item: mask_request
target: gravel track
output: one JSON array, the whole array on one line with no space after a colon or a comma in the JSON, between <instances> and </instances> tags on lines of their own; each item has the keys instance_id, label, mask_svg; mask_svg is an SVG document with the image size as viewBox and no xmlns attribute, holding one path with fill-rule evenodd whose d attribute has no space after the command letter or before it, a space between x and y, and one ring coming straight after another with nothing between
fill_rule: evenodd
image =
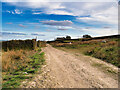
<instances>
[{"instance_id":1,"label":"gravel track","mask_svg":"<svg viewBox=\"0 0 120 90\"><path fill-rule=\"evenodd\" d=\"M72 53L57 49L52 47L53 46L47 45L47 47L43 48L43 52L45 52L46 65L43 66L42 71L43 71L42 74L38 73L37 74L33 79L34 80L23 82L23 83L22 87L29 88L118 88L118 80L117 76L118 68L110 64L104 62L98 59L80 54L72 54ZM108 69L113 71L116 73L113 73L107 72ZM96 65L100 65L98 64L102 65L101 68L97 67L99 66L94 66ZM102 68L103 67L104 65L104 68ZM101 70L104 69L106 70Z\"/></svg>"}]
</instances>

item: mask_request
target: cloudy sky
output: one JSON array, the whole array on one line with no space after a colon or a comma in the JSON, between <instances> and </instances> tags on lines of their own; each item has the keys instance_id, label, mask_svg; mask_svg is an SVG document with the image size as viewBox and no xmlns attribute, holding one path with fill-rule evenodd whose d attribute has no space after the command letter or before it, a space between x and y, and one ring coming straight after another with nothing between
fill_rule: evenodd
<instances>
[{"instance_id":1,"label":"cloudy sky","mask_svg":"<svg viewBox=\"0 0 120 90\"><path fill-rule=\"evenodd\" d=\"M118 4L117 0L113 0L110 2L103 2L103 0L99 2L90 2L89 0L85 0L85 2L81 1L83 2L49 2L48 0L45 2L41 2L38 0L27 0L23 2L19 2L24 0L4 0L1 2L2 8L2 36L1 40L20 39L31 39L36 37L41 40L52 40L56 38L56 37L60 37L64 36L69 35L73 38L77 38L80 37L85 34L89 34L92 36L96 36L113 35L118 34Z\"/></svg>"}]
</instances>

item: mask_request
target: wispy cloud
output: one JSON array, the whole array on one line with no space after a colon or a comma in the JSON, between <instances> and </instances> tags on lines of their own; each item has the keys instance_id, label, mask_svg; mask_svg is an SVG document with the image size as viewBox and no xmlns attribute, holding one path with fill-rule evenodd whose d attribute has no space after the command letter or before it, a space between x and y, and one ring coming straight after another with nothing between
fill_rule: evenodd
<instances>
[{"instance_id":1,"label":"wispy cloud","mask_svg":"<svg viewBox=\"0 0 120 90\"><path fill-rule=\"evenodd\" d=\"M10 13L12 12L7 10L6 12Z\"/></svg>"},{"instance_id":2,"label":"wispy cloud","mask_svg":"<svg viewBox=\"0 0 120 90\"><path fill-rule=\"evenodd\" d=\"M87 29L91 29L93 27L84 27Z\"/></svg>"},{"instance_id":3,"label":"wispy cloud","mask_svg":"<svg viewBox=\"0 0 120 90\"><path fill-rule=\"evenodd\" d=\"M66 7L62 6L60 2L54 3L54 2L47 2L46 0L45 2L40 2L40 0L34 0L34 2L32 2L29 0L26 2L23 1L23 2L18 1L18 2L15 2L15 1L11 2L8 1L9 3L16 6L19 6L19 7L27 7L27 8L31 8L34 9L34 8L49 8L49 9L60 9L61 8L61 9ZM39 1L39 2L36 2L36 1ZM24 3L23 3L24 2ZM21 4L22 3L22 4ZM51 5L52 4L52 5Z\"/></svg>"},{"instance_id":4,"label":"wispy cloud","mask_svg":"<svg viewBox=\"0 0 120 90\"><path fill-rule=\"evenodd\" d=\"M117 13L118 12L116 8L112 7L113 8L110 8L106 10L100 11L102 12L91 13L90 17L79 17L78 19L84 22L89 23L96 22L102 24L100 23L113 24L117 24L118 22L118 15L117 14L113 14L113 13ZM112 11L114 12L111 12Z\"/></svg>"},{"instance_id":5,"label":"wispy cloud","mask_svg":"<svg viewBox=\"0 0 120 90\"><path fill-rule=\"evenodd\" d=\"M25 29L26 26L22 24L19 24L20 27L24 27Z\"/></svg>"},{"instance_id":6,"label":"wispy cloud","mask_svg":"<svg viewBox=\"0 0 120 90\"><path fill-rule=\"evenodd\" d=\"M2 35L28 35L26 33L16 32L0 32Z\"/></svg>"},{"instance_id":7,"label":"wispy cloud","mask_svg":"<svg viewBox=\"0 0 120 90\"><path fill-rule=\"evenodd\" d=\"M42 14L42 12L34 12L31 14Z\"/></svg>"},{"instance_id":8,"label":"wispy cloud","mask_svg":"<svg viewBox=\"0 0 120 90\"><path fill-rule=\"evenodd\" d=\"M65 31L63 30L68 30L63 28L58 28L58 30Z\"/></svg>"},{"instance_id":9,"label":"wispy cloud","mask_svg":"<svg viewBox=\"0 0 120 90\"><path fill-rule=\"evenodd\" d=\"M15 9L11 11L10 10L8 11L9 10L5 11L12 14L22 14L23 12L18 9Z\"/></svg>"},{"instance_id":10,"label":"wispy cloud","mask_svg":"<svg viewBox=\"0 0 120 90\"><path fill-rule=\"evenodd\" d=\"M102 27L108 29L112 27L106 26L104 27Z\"/></svg>"},{"instance_id":11,"label":"wispy cloud","mask_svg":"<svg viewBox=\"0 0 120 90\"><path fill-rule=\"evenodd\" d=\"M26 24L31 24L36 25L37 24L38 25L40 23L28 23Z\"/></svg>"},{"instance_id":12,"label":"wispy cloud","mask_svg":"<svg viewBox=\"0 0 120 90\"><path fill-rule=\"evenodd\" d=\"M61 34L56 34L56 37L60 36L61 37L65 37L67 35Z\"/></svg>"},{"instance_id":13,"label":"wispy cloud","mask_svg":"<svg viewBox=\"0 0 120 90\"><path fill-rule=\"evenodd\" d=\"M31 33L31 35L38 36L46 36L43 34Z\"/></svg>"},{"instance_id":14,"label":"wispy cloud","mask_svg":"<svg viewBox=\"0 0 120 90\"><path fill-rule=\"evenodd\" d=\"M92 2L35 2L40 0L33 0L33 2L31 2L28 0L26 1L28 2L11 2L4 5L6 6L3 10L3 14L7 15L8 13L8 20L5 16L4 19L6 20L4 24L4 28L14 29L15 30L12 26L11 28L9 27L14 25L7 25L8 24L13 24L10 22L14 22L12 23L15 24L20 27L21 27L25 28L20 30L24 32L28 32L27 29L29 29L34 32L45 32L46 37L43 37L47 39L48 37L47 35L49 35L49 37L54 38L55 37L55 33L57 34L61 34L62 30L66 35L67 33L73 36L77 36L81 34L87 33L97 35L106 35L115 34L119 31L117 31L118 11L117 9L118 7L116 2ZM34 37L43 34L44 36L44 33L29 33L29 36ZM20 21L24 21L26 23L24 23ZM64 30L69 30L68 32ZM8 0L7 0L8 2L10 1ZM14 7L16 8L11 8ZM8 21L9 20L10 20L12 21ZM38 36L41 37L43 36Z\"/></svg>"},{"instance_id":15,"label":"wispy cloud","mask_svg":"<svg viewBox=\"0 0 120 90\"><path fill-rule=\"evenodd\" d=\"M16 14L21 14L23 12L18 9L15 9L14 12Z\"/></svg>"},{"instance_id":16,"label":"wispy cloud","mask_svg":"<svg viewBox=\"0 0 120 90\"><path fill-rule=\"evenodd\" d=\"M72 2L74 3L69 2L65 3L66 2L56 2L58 3L52 2L41 2L38 0L37 2L36 0L31 2L28 0L26 1L28 2L17 2L19 1L13 2L9 2L9 3L18 7L23 7L35 9L39 9L41 8L43 9L39 11L41 12L36 12L36 10L34 10L33 9L32 14L40 14L42 13L49 14L66 15L78 16L80 18L76 18L78 19L87 22L85 23L90 22L96 21L99 22L103 22L113 24L113 23L116 24L117 22L117 17L118 13L117 15L118 9L117 11L118 5L117 7L118 1L116 0L112 0L115 2L108 2L110 3L102 2L103 1L99 2ZM23 13L20 10L16 9L14 9L16 10L11 12L14 14L18 14ZM89 15L92 17L82 17L82 18L79 16L86 16L84 15Z\"/></svg>"},{"instance_id":17,"label":"wispy cloud","mask_svg":"<svg viewBox=\"0 0 120 90\"><path fill-rule=\"evenodd\" d=\"M74 17L74 14L67 11L61 10L50 10L45 13L50 14L63 15L73 15Z\"/></svg>"},{"instance_id":18,"label":"wispy cloud","mask_svg":"<svg viewBox=\"0 0 120 90\"><path fill-rule=\"evenodd\" d=\"M9 23L5 23L8 24L14 24L11 22L7 22Z\"/></svg>"},{"instance_id":19,"label":"wispy cloud","mask_svg":"<svg viewBox=\"0 0 120 90\"><path fill-rule=\"evenodd\" d=\"M118 30L114 30L113 28L106 29L108 28L100 29L102 28L95 28L89 29L83 28L79 30L86 32L87 33L93 34L97 36L101 36L110 35L114 35L118 34Z\"/></svg>"},{"instance_id":20,"label":"wispy cloud","mask_svg":"<svg viewBox=\"0 0 120 90\"><path fill-rule=\"evenodd\" d=\"M51 32L57 32L54 30L47 29L47 30L44 31Z\"/></svg>"},{"instance_id":21,"label":"wispy cloud","mask_svg":"<svg viewBox=\"0 0 120 90\"><path fill-rule=\"evenodd\" d=\"M67 20L61 21L49 20L51 21L40 21L42 24L55 26L69 26L73 24L72 21Z\"/></svg>"}]
</instances>

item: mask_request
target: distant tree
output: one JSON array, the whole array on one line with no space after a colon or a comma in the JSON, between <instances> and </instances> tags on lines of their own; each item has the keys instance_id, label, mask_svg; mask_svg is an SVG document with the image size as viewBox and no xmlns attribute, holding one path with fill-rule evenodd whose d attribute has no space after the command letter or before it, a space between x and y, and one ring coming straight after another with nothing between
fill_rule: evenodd
<instances>
[{"instance_id":1,"label":"distant tree","mask_svg":"<svg viewBox=\"0 0 120 90\"><path fill-rule=\"evenodd\" d=\"M91 36L86 34L87 35L83 35L83 38L93 38Z\"/></svg>"},{"instance_id":2,"label":"distant tree","mask_svg":"<svg viewBox=\"0 0 120 90\"><path fill-rule=\"evenodd\" d=\"M71 39L71 37L70 36L66 36L66 39Z\"/></svg>"}]
</instances>

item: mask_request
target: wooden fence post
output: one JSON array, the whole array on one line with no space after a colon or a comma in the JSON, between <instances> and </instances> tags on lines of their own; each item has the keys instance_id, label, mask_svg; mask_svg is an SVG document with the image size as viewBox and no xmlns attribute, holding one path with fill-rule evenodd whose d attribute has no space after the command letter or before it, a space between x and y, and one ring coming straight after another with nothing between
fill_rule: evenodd
<instances>
[{"instance_id":1,"label":"wooden fence post","mask_svg":"<svg viewBox=\"0 0 120 90\"><path fill-rule=\"evenodd\" d=\"M33 45L33 49L36 49L37 43L36 44L36 39L32 39Z\"/></svg>"}]
</instances>

